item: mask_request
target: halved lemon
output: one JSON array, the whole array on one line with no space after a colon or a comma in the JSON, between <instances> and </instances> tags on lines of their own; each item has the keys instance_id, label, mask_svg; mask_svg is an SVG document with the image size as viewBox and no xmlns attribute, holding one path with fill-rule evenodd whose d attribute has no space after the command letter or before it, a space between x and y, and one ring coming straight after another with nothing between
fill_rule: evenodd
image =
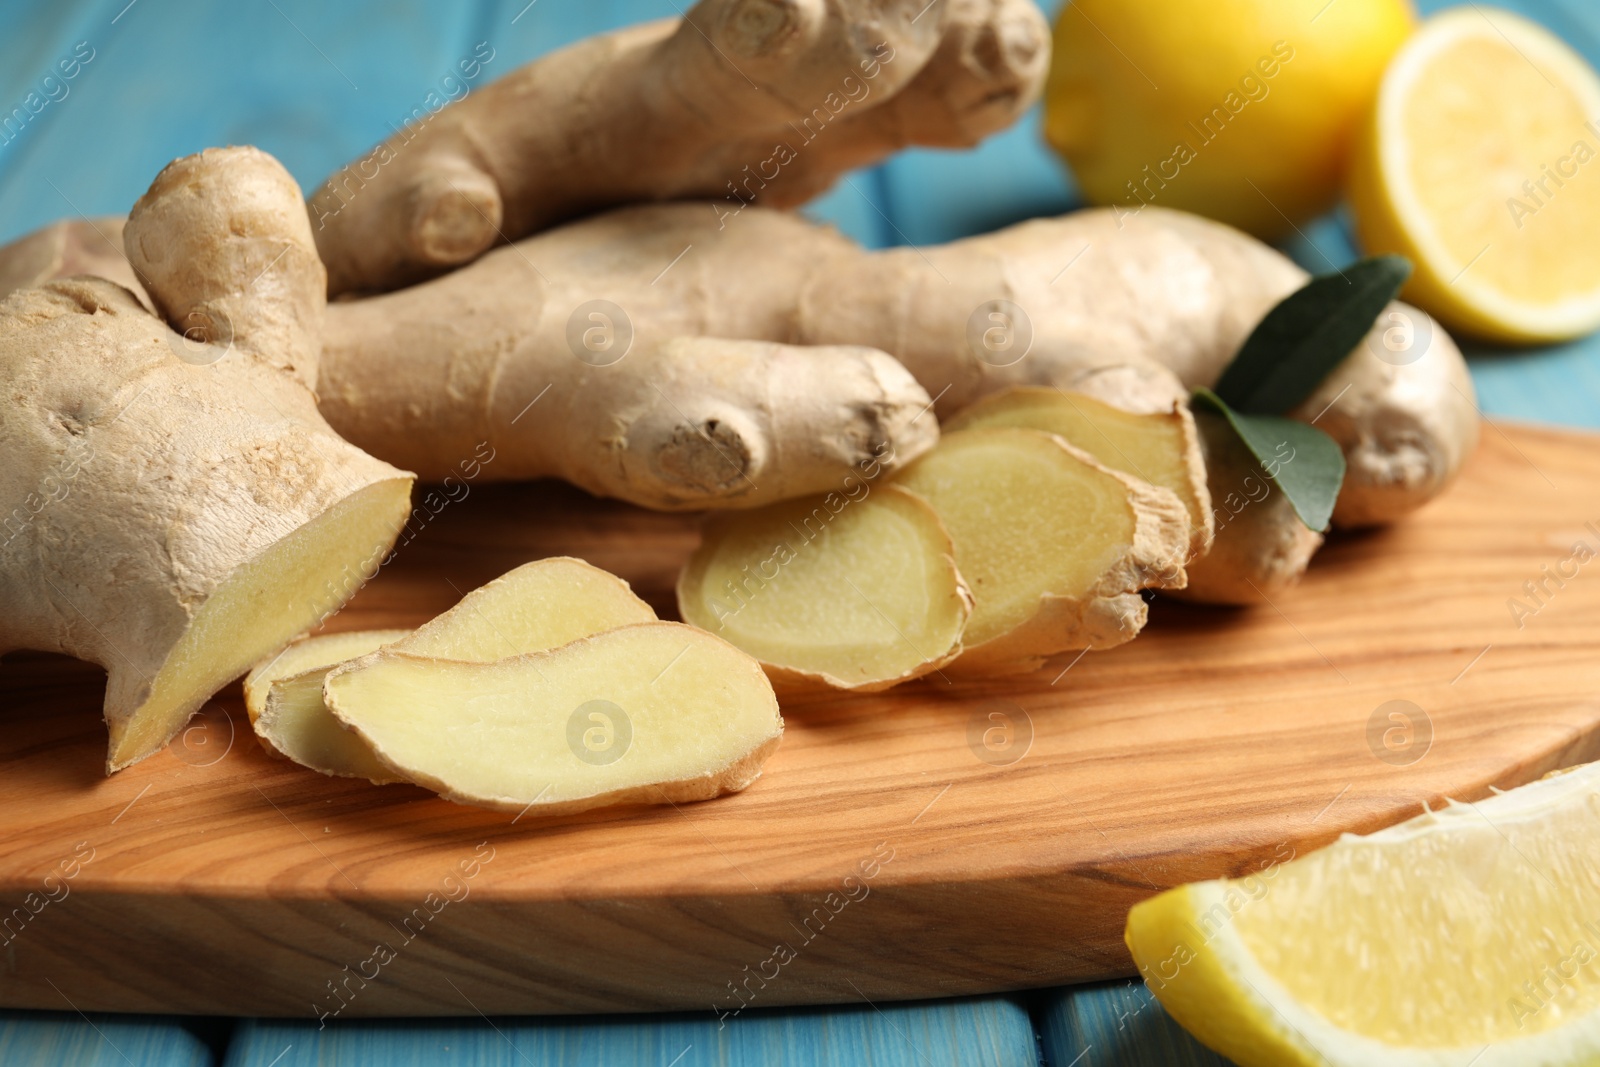
<instances>
[{"instance_id":1,"label":"halved lemon","mask_svg":"<svg viewBox=\"0 0 1600 1067\"><path fill-rule=\"evenodd\" d=\"M1360 241L1370 253L1393 252L1410 256L1417 268L1406 295L1452 328L1497 341L1536 342L1573 338L1600 327L1600 80L1580 56L1547 31L1520 16L1474 4L1431 17L1399 52L1385 74L1373 113L1352 158L1350 197Z\"/></svg>"},{"instance_id":2,"label":"halved lemon","mask_svg":"<svg viewBox=\"0 0 1600 1067\"><path fill-rule=\"evenodd\" d=\"M1174 1018L1204 1043L1245 1067L1575 1067L1600 1063L1600 764L1591 764L1470 805L1456 804L1365 837L1349 836L1297 860L1287 847L1249 876L1181 886L1134 907L1125 938L1148 985Z\"/></svg>"}]
</instances>

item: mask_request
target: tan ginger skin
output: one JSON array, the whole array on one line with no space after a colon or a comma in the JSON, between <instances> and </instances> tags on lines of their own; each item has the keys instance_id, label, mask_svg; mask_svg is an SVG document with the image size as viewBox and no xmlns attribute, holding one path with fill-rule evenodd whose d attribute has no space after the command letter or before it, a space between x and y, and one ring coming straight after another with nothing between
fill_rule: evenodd
<instances>
[{"instance_id":1,"label":"tan ginger skin","mask_svg":"<svg viewBox=\"0 0 1600 1067\"><path fill-rule=\"evenodd\" d=\"M384 296L332 305L320 395L329 421L357 445L432 477L477 432L498 450L494 478L553 474L648 506L751 506L806 492L836 490L876 452L892 471L932 445L936 430L888 352L909 369L942 414L1009 385L1040 384L1076 389L1133 411L1167 410L1194 386L1213 384L1260 317L1307 278L1288 259L1240 232L1181 213L1149 209L1134 218L1097 210L1035 221L936 248L865 252L835 232L783 213L750 208L726 226L705 203L625 208L524 240L432 282ZM1334 518L1340 526L1393 522L1447 488L1476 444L1479 423L1464 359L1444 331L1435 327L1429 348L1411 363L1387 363L1373 342L1358 346L1294 415L1327 430L1340 444L1350 465ZM1192 600L1254 604L1295 584L1321 542L1247 456L1206 434L1208 480L1219 533L1209 556L1186 559ZM575 358L567 336L574 313L598 298L622 310L634 335L632 352L605 368ZM1022 353L985 346L997 297L1024 311L1030 335ZM518 416L547 385L535 422Z\"/></svg>"},{"instance_id":2,"label":"tan ginger skin","mask_svg":"<svg viewBox=\"0 0 1600 1067\"><path fill-rule=\"evenodd\" d=\"M331 292L386 291L441 273L503 243L602 208L663 200L721 198L723 211L737 213L748 202L778 208L798 205L830 187L840 175L912 144L965 148L1014 122L1039 96L1048 63L1048 25L1032 0L702 0L679 18L647 23L588 38L536 60L412 125L330 177L308 200L318 245L329 271Z\"/></svg>"},{"instance_id":3,"label":"tan ginger skin","mask_svg":"<svg viewBox=\"0 0 1600 1067\"><path fill-rule=\"evenodd\" d=\"M483 440L495 450L483 476L498 479L559 476L599 493L655 507L746 506L831 488L874 454L907 463L937 440L933 419L920 417L933 395L942 414L1008 385L1045 384L1080 390L1131 411L1165 410L1194 386L1212 384L1260 317L1307 276L1280 254L1233 229L1184 214L1149 207L1137 215L1097 210L1038 220L938 247L865 252L833 231L787 214L750 208L725 225L713 205L690 203L627 208L573 223L500 249L444 277L402 291L329 306L318 391L324 414L347 440L429 478L443 478ZM1410 363L1392 364L1360 345L1295 415L1332 433L1351 466L1334 520L1344 526L1393 521L1446 488L1476 442L1477 420L1464 360L1446 334L1436 327L1429 350ZM1011 340L994 347L997 312ZM54 228L64 246L82 222ZM598 299L613 305L592 319ZM1228 493L1213 485L1214 506Z\"/></svg>"},{"instance_id":4,"label":"tan ginger skin","mask_svg":"<svg viewBox=\"0 0 1600 1067\"><path fill-rule=\"evenodd\" d=\"M269 653L354 593L341 572L384 552L406 517L411 476L346 444L321 418L311 390L317 371L324 281L296 184L275 160L251 148L214 150L172 163L135 207L126 231L127 250L164 318L153 315L125 288L100 278L78 277L14 292L0 304L0 373L9 402L0 410L0 505L7 518L0 542L0 651L21 648L61 652L98 664L109 672L104 712L111 733L110 770L159 750L211 693L252 664L233 660ZM180 686L172 658L212 598L249 563L315 528L317 521L347 505L365 506L376 493L381 499L371 520L341 528L355 540L316 566L301 558L303 587L277 589L294 603L256 628L256 651L225 633L191 650L229 675Z\"/></svg>"},{"instance_id":5,"label":"tan ginger skin","mask_svg":"<svg viewBox=\"0 0 1600 1067\"><path fill-rule=\"evenodd\" d=\"M641 422L651 426L650 441L671 441L686 421L724 436L720 450L701 450L728 503L745 506L796 492L760 493L762 453L824 448L835 470L875 439L907 462L933 441L932 430L878 351L897 357L944 414L1007 385L1046 384L1082 390L1127 410L1165 410L1192 387L1212 384L1258 320L1306 277L1284 257L1237 231L1183 214L1152 209L1119 224L1109 210L1038 220L935 248L865 252L830 230L782 213L750 209L724 228L704 203L627 208L535 236L421 287L331 306L320 394L326 415L351 441L429 476L484 428L505 462L494 477L570 476L587 453L624 453L602 471L637 469L637 484L668 467L632 451ZM1335 521L1347 525L1391 521L1440 492L1452 479L1476 440L1476 414L1463 359L1441 329L1427 352L1409 364L1391 365L1362 344L1296 414L1333 434L1351 465ZM634 348L615 364L596 368L573 356L566 334L573 313L594 299L607 299L627 316ZM997 296L1024 310L1032 337L1024 354L991 351L983 342ZM553 383L537 422L513 421L528 402ZM746 434L737 413L761 413L766 439ZM575 477L587 487L647 503L638 492L618 492Z\"/></svg>"}]
</instances>

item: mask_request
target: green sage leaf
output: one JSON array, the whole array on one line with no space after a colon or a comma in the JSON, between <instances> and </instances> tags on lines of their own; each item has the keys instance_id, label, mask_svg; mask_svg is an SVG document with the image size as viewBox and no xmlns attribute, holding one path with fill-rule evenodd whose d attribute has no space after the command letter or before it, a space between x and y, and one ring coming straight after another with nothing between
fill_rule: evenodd
<instances>
[{"instance_id":1,"label":"green sage leaf","mask_svg":"<svg viewBox=\"0 0 1600 1067\"><path fill-rule=\"evenodd\" d=\"M1244 414L1236 411L1213 391L1202 388L1193 393L1193 403L1208 407L1225 417L1268 476L1282 490L1303 523L1314 531L1327 530L1347 467L1340 446L1329 435L1313 426L1279 416Z\"/></svg>"},{"instance_id":2,"label":"green sage leaf","mask_svg":"<svg viewBox=\"0 0 1600 1067\"><path fill-rule=\"evenodd\" d=\"M1319 276L1275 306L1255 328L1214 387L1214 392L1233 412L1249 415L1282 415L1302 404L1332 371L1358 345L1410 275L1411 263L1402 256L1386 255L1361 260L1338 274Z\"/></svg>"}]
</instances>

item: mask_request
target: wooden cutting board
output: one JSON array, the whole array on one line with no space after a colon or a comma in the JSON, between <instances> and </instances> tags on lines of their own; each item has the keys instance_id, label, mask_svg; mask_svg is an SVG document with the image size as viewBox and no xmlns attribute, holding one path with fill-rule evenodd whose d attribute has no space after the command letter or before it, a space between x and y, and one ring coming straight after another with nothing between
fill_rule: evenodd
<instances>
[{"instance_id":1,"label":"wooden cutting board","mask_svg":"<svg viewBox=\"0 0 1600 1067\"><path fill-rule=\"evenodd\" d=\"M171 749L106 780L99 671L62 658L17 653L1 664L0 916L5 916L0 1004L14 1007L328 1017L756 1008L772 1005L943 996L1058 984L1130 973L1120 931L1131 904L1178 882L1235 874L1413 814L1447 796L1472 799L1600 753L1600 562L1570 563L1576 541L1600 552L1600 437L1493 425L1457 488L1397 529L1334 538L1302 586L1269 605L1222 611L1159 601L1140 640L1001 685L918 683L875 697L788 703L784 745L748 792L704 804L609 811L543 821L455 806L416 788L328 779L265 756L250 733L235 687L217 699ZM570 552L622 575L668 617L675 570L695 544L694 521L592 500L562 485L479 487L429 520L329 628L410 627L449 607L462 593L531 558ZM1578 569L1561 587L1541 569Z\"/></svg>"}]
</instances>

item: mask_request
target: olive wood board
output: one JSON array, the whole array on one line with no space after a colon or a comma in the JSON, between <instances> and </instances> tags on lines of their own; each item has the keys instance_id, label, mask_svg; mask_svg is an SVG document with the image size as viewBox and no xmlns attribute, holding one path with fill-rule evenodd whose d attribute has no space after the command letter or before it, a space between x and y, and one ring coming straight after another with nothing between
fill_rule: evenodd
<instances>
[{"instance_id":1,"label":"olive wood board","mask_svg":"<svg viewBox=\"0 0 1600 1067\"><path fill-rule=\"evenodd\" d=\"M778 1005L933 997L1055 985L1131 973L1121 934L1131 904L1181 882L1246 872L1352 832L1372 831L1449 797L1470 799L1600 755L1600 564L1585 561L1600 545L1600 437L1493 423L1453 491L1394 528L1334 536L1299 588L1250 608L1216 610L1157 599L1146 634L1119 650L1063 658L1032 676L988 684L924 680L880 695L786 700L786 738L759 781L740 795L675 807L615 809L548 819L460 807L417 788L326 778L263 753L232 686L169 749L106 779L100 671L62 657L18 652L0 664L0 921L0 1005L31 1008L315 1017L694 1010L720 1013ZM695 517L652 513L546 484L473 486L458 502L427 495L396 556L327 628L411 627L449 607L466 591L529 559L571 553L624 576L665 617L672 617L672 581L697 539Z\"/></svg>"}]
</instances>

